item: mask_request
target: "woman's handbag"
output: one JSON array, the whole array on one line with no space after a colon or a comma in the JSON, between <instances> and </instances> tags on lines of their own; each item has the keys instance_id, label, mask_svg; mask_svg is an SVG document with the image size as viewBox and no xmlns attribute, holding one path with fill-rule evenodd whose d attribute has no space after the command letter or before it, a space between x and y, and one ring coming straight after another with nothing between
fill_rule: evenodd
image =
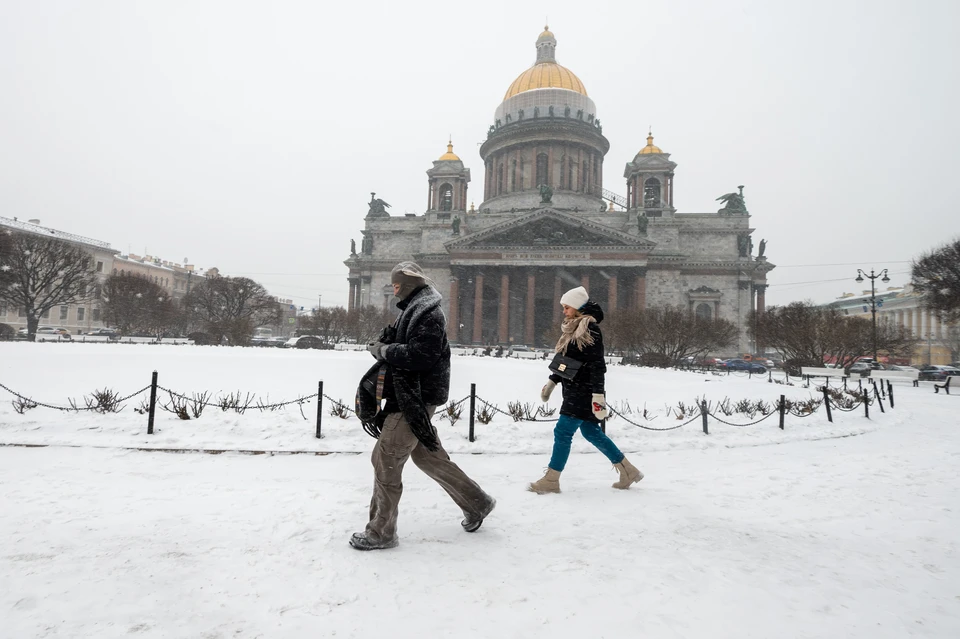
<instances>
[{"instance_id":1,"label":"woman's handbag","mask_svg":"<svg viewBox=\"0 0 960 639\"><path fill-rule=\"evenodd\" d=\"M551 371L562 378L570 380L574 378L582 365L581 361L568 357L560 353L556 353L549 367Z\"/></svg>"}]
</instances>

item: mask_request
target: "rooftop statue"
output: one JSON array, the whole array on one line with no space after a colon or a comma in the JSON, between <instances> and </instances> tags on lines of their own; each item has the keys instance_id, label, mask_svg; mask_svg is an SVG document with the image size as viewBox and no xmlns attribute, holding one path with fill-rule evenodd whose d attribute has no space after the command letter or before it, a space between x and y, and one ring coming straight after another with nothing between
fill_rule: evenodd
<instances>
[{"instance_id":1,"label":"rooftop statue","mask_svg":"<svg viewBox=\"0 0 960 639\"><path fill-rule=\"evenodd\" d=\"M758 247L758 257L763 257L764 255L765 250L766 246L766 241L765 239L761 239L761 240Z\"/></svg>"},{"instance_id":2,"label":"rooftop statue","mask_svg":"<svg viewBox=\"0 0 960 639\"><path fill-rule=\"evenodd\" d=\"M386 209L392 206L381 199L375 198L375 192L371 192L371 200L369 204L369 209L366 217L388 217L390 216Z\"/></svg>"},{"instance_id":3,"label":"rooftop statue","mask_svg":"<svg viewBox=\"0 0 960 639\"><path fill-rule=\"evenodd\" d=\"M748 215L743 194L743 190L744 186L738 186L739 193L730 193L720 196L716 200L724 203L724 207L717 211L722 215Z\"/></svg>"}]
</instances>

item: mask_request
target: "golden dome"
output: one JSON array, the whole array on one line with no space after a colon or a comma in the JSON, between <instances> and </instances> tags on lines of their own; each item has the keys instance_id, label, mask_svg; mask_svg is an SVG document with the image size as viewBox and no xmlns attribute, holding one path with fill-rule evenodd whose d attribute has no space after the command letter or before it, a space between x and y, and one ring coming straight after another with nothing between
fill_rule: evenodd
<instances>
[{"instance_id":1,"label":"golden dome","mask_svg":"<svg viewBox=\"0 0 960 639\"><path fill-rule=\"evenodd\" d=\"M447 152L440 156L439 161L462 161L457 155L453 153L453 149L452 140L449 140L447 147Z\"/></svg>"},{"instance_id":2,"label":"golden dome","mask_svg":"<svg viewBox=\"0 0 960 639\"><path fill-rule=\"evenodd\" d=\"M504 97L504 101L516 95L531 90L549 88L566 89L587 96L586 89L578 77L571 71L556 62L555 56L556 38L546 25L544 30L537 39L537 59L534 65L519 75L509 87Z\"/></svg>"},{"instance_id":3,"label":"golden dome","mask_svg":"<svg viewBox=\"0 0 960 639\"><path fill-rule=\"evenodd\" d=\"M647 145L640 150L639 154L662 154L663 152L661 149L653 144L653 139L652 133L649 133L647 137Z\"/></svg>"},{"instance_id":4,"label":"golden dome","mask_svg":"<svg viewBox=\"0 0 960 639\"><path fill-rule=\"evenodd\" d=\"M557 88L571 90L586 96L587 92L582 82L572 71L554 62L540 62L518 76L510 86L504 96L504 100L526 91L544 88Z\"/></svg>"}]
</instances>

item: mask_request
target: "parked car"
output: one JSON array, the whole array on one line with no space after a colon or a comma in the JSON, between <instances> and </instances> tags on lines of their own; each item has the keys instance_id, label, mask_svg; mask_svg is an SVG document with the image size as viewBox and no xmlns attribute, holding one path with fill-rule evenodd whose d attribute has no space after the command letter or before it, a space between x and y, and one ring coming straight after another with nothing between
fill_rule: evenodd
<instances>
[{"instance_id":1,"label":"parked car","mask_svg":"<svg viewBox=\"0 0 960 639\"><path fill-rule=\"evenodd\" d=\"M919 372L918 368L912 366L900 365L892 365L887 369L892 371L911 372Z\"/></svg>"},{"instance_id":2,"label":"parked car","mask_svg":"<svg viewBox=\"0 0 960 639\"><path fill-rule=\"evenodd\" d=\"M883 365L878 362L870 360L859 360L846 369L847 375L852 376L856 376L858 375L862 377L868 376L871 370L884 370Z\"/></svg>"},{"instance_id":3,"label":"parked car","mask_svg":"<svg viewBox=\"0 0 960 639\"><path fill-rule=\"evenodd\" d=\"M333 345L325 343L322 338L311 335L302 335L304 336L290 338L280 347L285 348L310 349L317 349L328 350L333 349Z\"/></svg>"},{"instance_id":4,"label":"parked car","mask_svg":"<svg viewBox=\"0 0 960 639\"><path fill-rule=\"evenodd\" d=\"M60 327L53 327L45 326L37 328L36 339L38 341L49 341L70 340L73 338L67 329Z\"/></svg>"},{"instance_id":5,"label":"parked car","mask_svg":"<svg viewBox=\"0 0 960 639\"><path fill-rule=\"evenodd\" d=\"M754 373L766 373L767 371L766 367L762 364L757 362L740 359L730 359L725 362L723 366L726 370L747 371Z\"/></svg>"},{"instance_id":6,"label":"parked car","mask_svg":"<svg viewBox=\"0 0 960 639\"><path fill-rule=\"evenodd\" d=\"M960 376L960 369L952 366L936 365L925 365L920 368L919 376L919 380L926 381L944 381L949 376Z\"/></svg>"},{"instance_id":7,"label":"parked car","mask_svg":"<svg viewBox=\"0 0 960 639\"><path fill-rule=\"evenodd\" d=\"M100 336L107 337L110 339L118 339L120 336L117 330L112 328L98 328L87 334L93 336Z\"/></svg>"}]
</instances>

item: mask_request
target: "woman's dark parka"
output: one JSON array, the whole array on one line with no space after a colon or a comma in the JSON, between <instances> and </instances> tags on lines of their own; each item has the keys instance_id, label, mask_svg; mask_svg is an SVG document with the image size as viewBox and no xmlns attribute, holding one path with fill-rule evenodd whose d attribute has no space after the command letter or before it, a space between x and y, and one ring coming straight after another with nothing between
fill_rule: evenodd
<instances>
[{"instance_id":1,"label":"woman's dark parka","mask_svg":"<svg viewBox=\"0 0 960 639\"><path fill-rule=\"evenodd\" d=\"M563 400L560 411L561 414L596 423L600 421L593 415L592 404L592 395L596 393L605 394L605 375L606 367L602 334L599 325L605 317L602 310L596 302L589 301L579 310L582 314L591 316L597 321L590 323L589 331L595 342L581 350L573 340L568 346L566 356L582 362L582 366L572 380L564 379L555 374L550 375L550 380L562 385Z\"/></svg>"}]
</instances>

